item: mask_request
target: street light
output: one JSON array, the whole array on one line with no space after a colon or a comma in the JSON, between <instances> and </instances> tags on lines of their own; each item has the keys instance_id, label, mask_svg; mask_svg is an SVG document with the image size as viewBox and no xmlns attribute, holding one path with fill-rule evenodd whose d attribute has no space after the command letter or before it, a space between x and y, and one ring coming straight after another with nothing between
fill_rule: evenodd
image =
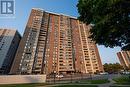
<instances>
[{"instance_id":1,"label":"street light","mask_svg":"<svg viewBox=\"0 0 130 87\"><path fill-rule=\"evenodd\" d=\"M54 84L55 84L56 72L56 71L53 72L54 76Z\"/></svg>"}]
</instances>

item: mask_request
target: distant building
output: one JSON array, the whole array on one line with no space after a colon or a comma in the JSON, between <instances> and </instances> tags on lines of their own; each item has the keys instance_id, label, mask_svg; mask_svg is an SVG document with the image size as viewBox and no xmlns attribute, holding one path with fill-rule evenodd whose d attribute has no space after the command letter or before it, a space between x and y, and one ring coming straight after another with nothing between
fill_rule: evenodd
<instances>
[{"instance_id":1,"label":"distant building","mask_svg":"<svg viewBox=\"0 0 130 87\"><path fill-rule=\"evenodd\" d=\"M21 37L19 33L15 30L7 29L0 29L0 74L8 74L10 70L11 66L15 56L16 51L18 47Z\"/></svg>"},{"instance_id":2,"label":"distant building","mask_svg":"<svg viewBox=\"0 0 130 87\"><path fill-rule=\"evenodd\" d=\"M90 32L89 34L90 27L76 19L76 18L69 16L44 11L40 9L32 9L26 28L22 39L19 46L12 68L10 73L15 74L40 74L47 73L45 74L58 73L70 73L74 72L91 73L99 72L103 71L103 67L100 58L98 50L96 44L89 38Z\"/></svg>"},{"instance_id":3,"label":"distant building","mask_svg":"<svg viewBox=\"0 0 130 87\"><path fill-rule=\"evenodd\" d=\"M130 68L130 51L120 51L122 52L118 52L117 55L121 64L122 65L124 69L126 69Z\"/></svg>"}]
</instances>

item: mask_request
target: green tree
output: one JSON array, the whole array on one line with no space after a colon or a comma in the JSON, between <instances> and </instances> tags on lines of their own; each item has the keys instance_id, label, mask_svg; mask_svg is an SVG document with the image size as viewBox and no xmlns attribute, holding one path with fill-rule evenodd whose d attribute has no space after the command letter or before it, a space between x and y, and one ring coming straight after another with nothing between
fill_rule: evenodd
<instances>
[{"instance_id":1,"label":"green tree","mask_svg":"<svg viewBox=\"0 0 130 87\"><path fill-rule=\"evenodd\" d=\"M109 64L107 63L106 63L102 66L104 66L104 71L110 73L118 72L122 69L124 68L118 63L112 63L114 64L110 63Z\"/></svg>"},{"instance_id":2,"label":"green tree","mask_svg":"<svg viewBox=\"0 0 130 87\"><path fill-rule=\"evenodd\" d=\"M79 20L80 20L87 24L93 24L91 31L90 29L91 35L90 37L96 42L96 43L100 45L104 45L106 47L110 47L112 48L116 46L120 46L122 49L123 50L130 50L130 0L79 0L78 4L77 4L79 15L80 13Z\"/></svg>"}]
</instances>

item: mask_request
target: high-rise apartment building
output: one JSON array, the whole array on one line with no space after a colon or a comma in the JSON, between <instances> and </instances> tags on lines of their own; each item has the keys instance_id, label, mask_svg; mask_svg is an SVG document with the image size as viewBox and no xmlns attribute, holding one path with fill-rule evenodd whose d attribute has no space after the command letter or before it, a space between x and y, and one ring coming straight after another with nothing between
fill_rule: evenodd
<instances>
[{"instance_id":1,"label":"high-rise apartment building","mask_svg":"<svg viewBox=\"0 0 130 87\"><path fill-rule=\"evenodd\" d=\"M50 74L55 72L56 73L68 73L75 72L90 73L99 72L103 71L102 63L101 62L97 47L93 41L89 38L87 37L90 35L89 31L90 27L73 17L60 14L53 13L44 11L40 9L32 9L26 28L15 58L12 68L10 73L15 74L44 74L42 73Z\"/></svg>"},{"instance_id":2,"label":"high-rise apartment building","mask_svg":"<svg viewBox=\"0 0 130 87\"><path fill-rule=\"evenodd\" d=\"M9 29L0 29L0 74L8 74L10 70L11 66L15 56L16 51L18 47L21 37L19 33L15 30Z\"/></svg>"},{"instance_id":3,"label":"high-rise apartment building","mask_svg":"<svg viewBox=\"0 0 130 87\"><path fill-rule=\"evenodd\" d=\"M121 64L122 65L124 69L126 69L130 68L130 51L120 51L122 52L118 52L117 55Z\"/></svg>"}]
</instances>

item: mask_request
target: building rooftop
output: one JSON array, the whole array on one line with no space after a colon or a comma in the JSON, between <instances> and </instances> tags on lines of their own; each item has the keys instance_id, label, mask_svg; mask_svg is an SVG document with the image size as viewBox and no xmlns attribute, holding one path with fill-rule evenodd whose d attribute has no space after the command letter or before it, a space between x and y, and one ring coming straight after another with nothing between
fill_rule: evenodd
<instances>
[{"instance_id":1,"label":"building rooftop","mask_svg":"<svg viewBox=\"0 0 130 87\"><path fill-rule=\"evenodd\" d=\"M75 19L77 19L77 17L75 17L61 13L57 13L48 11L43 10L45 9L37 8L33 8L31 9L38 10L44 12L45 12L56 15L61 15L69 17Z\"/></svg>"}]
</instances>

